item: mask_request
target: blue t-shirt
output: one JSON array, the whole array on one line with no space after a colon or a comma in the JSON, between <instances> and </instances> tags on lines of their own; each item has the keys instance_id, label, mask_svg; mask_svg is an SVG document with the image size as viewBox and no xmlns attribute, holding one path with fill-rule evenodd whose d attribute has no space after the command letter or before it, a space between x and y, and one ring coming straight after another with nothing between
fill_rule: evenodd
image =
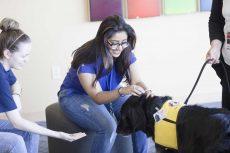
<instances>
[{"instance_id":1,"label":"blue t-shirt","mask_svg":"<svg viewBox=\"0 0 230 153\"><path fill-rule=\"evenodd\" d=\"M2 64L0 62L0 113L10 111L16 109L17 107L13 99L11 90L11 86L16 82L16 78L12 71L11 70L5 71L5 70Z\"/></svg>"},{"instance_id":2,"label":"blue t-shirt","mask_svg":"<svg viewBox=\"0 0 230 153\"><path fill-rule=\"evenodd\" d=\"M64 80L60 90L61 91L65 89L69 89L73 92L78 94L87 95L87 94L80 83L79 79L77 74L82 73L87 73L96 74L99 70L100 65L102 61L102 60L100 57L96 62L88 64L81 64L83 65L79 66L78 71L75 69L71 67L68 72ZM107 75L105 67L102 71L102 76L98 81L103 91L109 91L113 90L119 85L123 78L123 76L121 76L116 70L114 65L112 69ZM134 54L132 52L130 55L130 64L134 63L136 60L136 58Z\"/></svg>"}]
</instances>

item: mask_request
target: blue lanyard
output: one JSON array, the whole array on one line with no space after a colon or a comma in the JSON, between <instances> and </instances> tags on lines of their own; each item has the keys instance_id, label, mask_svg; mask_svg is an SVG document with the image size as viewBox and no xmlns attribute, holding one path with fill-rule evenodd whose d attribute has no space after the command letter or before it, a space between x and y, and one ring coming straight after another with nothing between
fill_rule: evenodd
<instances>
[{"instance_id":1,"label":"blue lanyard","mask_svg":"<svg viewBox=\"0 0 230 153\"><path fill-rule=\"evenodd\" d=\"M111 81L112 83L111 78L113 74L113 69L114 69L113 67L109 74L106 74L106 80L107 90L110 91L112 90L111 87L112 89L111 85L112 87L111 83ZM110 102L109 105L109 111L112 116L114 115L113 106L112 107L112 102ZM107 76L110 75L110 77Z\"/></svg>"}]
</instances>

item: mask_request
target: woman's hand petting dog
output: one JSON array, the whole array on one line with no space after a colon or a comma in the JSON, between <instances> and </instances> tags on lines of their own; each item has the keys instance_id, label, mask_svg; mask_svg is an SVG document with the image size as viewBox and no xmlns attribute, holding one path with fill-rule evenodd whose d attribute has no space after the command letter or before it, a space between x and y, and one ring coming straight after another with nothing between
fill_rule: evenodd
<instances>
[{"instance_id":1,"label":"woman's hand petting dog","mask_svg":"<svg viewBox=\"0 0 230 153\"><path fill-rule=\"evenodd\" d=\"M120 91L121 94L127 95L131 94L135 96L139 96L145 93L145 90L141 87L137 85L129 85L131 86L123 87L121 88Z\"/></svg>"},{"instance_id":2,"label":"woman's hand petting dog","mask_svg":"<svg viewBox=\"0 0 230 153\"><path fill-rule=\"evenodd\" d=\"M122 94L126 95L130 94L136 96L140 96L144 94L146 94L146 98L150 97L154 97L154 95L151 90L147 89L149 90L144 90L141 86L135 85L131 85L126 87L121 87L120 91L118 91Z\"/></svg>"}]
</instances>

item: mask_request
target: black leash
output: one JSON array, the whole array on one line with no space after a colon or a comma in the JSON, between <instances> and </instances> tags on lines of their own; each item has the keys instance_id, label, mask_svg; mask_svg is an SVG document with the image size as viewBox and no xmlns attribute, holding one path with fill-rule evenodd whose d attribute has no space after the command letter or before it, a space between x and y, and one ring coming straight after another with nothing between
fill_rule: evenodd
<instances>
[{"instance_id":1,"label":"black leash","mask_svg":"<svg viewBox=\"0 0 230 153\"><path fill-rule=\"evenodd\" d=\"M202 67L195 83L189 95L185 101L184 104L187 104L189 99L191 96L193 92L196 87L199 80L204 69L207 64L208 63L212 60L210 59L206 61L205 62ZM228 76L226 69L223 62L220 60L220 62L224 71L224 75L226 80L229 93L230 93L230 88Z\"/></svg>"}]
</instances>

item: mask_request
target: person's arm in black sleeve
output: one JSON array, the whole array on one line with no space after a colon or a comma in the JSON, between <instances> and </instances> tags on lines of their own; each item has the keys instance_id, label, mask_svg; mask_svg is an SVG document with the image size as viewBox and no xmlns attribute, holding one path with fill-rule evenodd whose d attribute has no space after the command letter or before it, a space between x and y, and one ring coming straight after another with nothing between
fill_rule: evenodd
<instances>
[{"instance_id":1,"label":"person's arm in black sleeve","mask_svg":"<svg viewBox=\"0 0 230 153\"><path fill-rule=\"evenodd\" d=\"M211 13L209 19L209 32L210 42L211 42L216 39L220 40L223 44L225 38L224 37L224 33L223 29L225 24L225 20L222 14L223 0L213 0L212 4Z\"/></svg>"},{"instance_id":2,"label":"person's arm in black sleeve","mask_svg":"<svg viewBox=\"0 0 230 153\"><path fill-rule=\"evenodd\" d=\"M219 63L219 59L220 57L222 44L224 43L225 38L224 34L224 30L225 20L222 14L223 0L213 0L211 12L209 20L209 34L210 42L211 46L206 55L206 60L210 60L209 63L211 64L215 64Z\"/></svg>"}]
</instances>

